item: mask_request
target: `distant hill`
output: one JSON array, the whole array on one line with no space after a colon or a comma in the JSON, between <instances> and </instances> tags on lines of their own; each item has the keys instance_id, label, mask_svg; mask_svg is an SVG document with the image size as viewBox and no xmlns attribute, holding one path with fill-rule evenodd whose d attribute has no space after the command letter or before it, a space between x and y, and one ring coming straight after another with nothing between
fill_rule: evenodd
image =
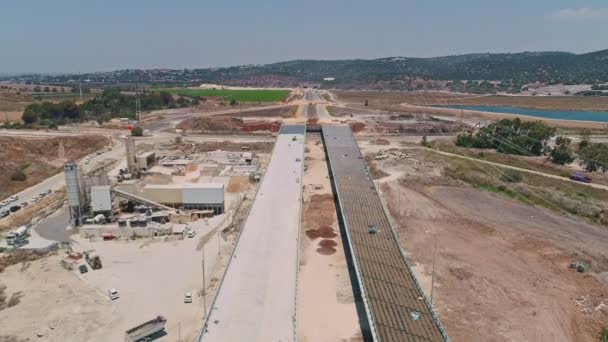
<instances>
[{"instance_id":1,"label":"distant hill","mask_svg":"<svg viewBox=\"0 0 608 342\"><path fill-rule=\"evenodd\" d=\"M115 84L140 82L150 84L181 85L194 85L202 83L223 83L229 85L291 86L307 83L315 83L327 87L350 88L405 88L412 87L412 80L417 79L449 81L477 80L482 81L501 81L504 89L513 89L518 91L523 85L535 82L550 84L560 83L571 84L591 84L608 82L608 50L582 54L577 54L562 52L532 52L492 54L488 53L429 58L392 57L369 60L358 59L348 60L296 60L263 65L238 66L225 68L172 70L168 69L146 70L127 70L79 75L30 76L38 79L43 78L46 83L64 83L78 79L86 79L89 83ZM331 76L336 79L328 83L322 80Z\"/></svg>"}]
</instances>

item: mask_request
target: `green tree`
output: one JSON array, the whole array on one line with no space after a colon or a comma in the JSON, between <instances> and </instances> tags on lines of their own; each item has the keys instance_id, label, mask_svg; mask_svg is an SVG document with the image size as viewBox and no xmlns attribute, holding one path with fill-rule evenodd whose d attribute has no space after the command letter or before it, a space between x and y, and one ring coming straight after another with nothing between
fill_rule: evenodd
<instances>
[{"instance_id":1,"label":"green tree","mask_svg":"<svg viewBox=\"0 0 608 342\"><path fill-rule=\"evenodd\" d=\"M580 133L580 139L581 139L579 143L579 150L581 150L588 146L589 146L590 142L591 132L589 129L583 129Z\"/></svg>"},{"instance_id":2,"label":"green tree","mask_svg":"<svg viewBox=\"0 0 608 342\"><path fill-rule=\"evenodd\" d=\"M48 87L44 87L44 92L48 92L46 93L50 92L50 88L47 86Z\"/></svg>"},{"instance_id":3,"label":"green tree","mask_svg":"<svg viewBox=\"0 0 608 342\"><path fill-rule=\"evenodd\" d=\"M579 157L581 160L581 166L583 166L587 172L594 172L599 171L604 172L608 171L608 145L604 144L591 144L579 151Z\"/></svg>"},{"instance_id":4,"label":"green tree","mask_svg":"<svg viewBox=\"0 0 608 342\"><path fill-rule=\"evenodd\" d=\"M131 129L131 135L134 136L143 136L143 129L141 127L137 126Z\"/></svg>"},{"instance_id":5,"label":"green tree","mask_svg":"<svg viewBox=\"0 0 608 342\"><path fill-rule=\"evenodd\" d=\"M39 118L37 113L33 111L29 110L27 110L23 112L22 116L22 120L23 120L25 124L32 124L38 121Z\"/></svg>"},{"instance_id":6,"label":"green tree","mask_svg":"<svg viewBox=\"0 0 608 342\"><path fill-rule=\"evenodd\" d=\"M41 87L39 86L35 86L33 89L34 92L41 92Z\"/></svg>"},{"instance_id":7,"label":"green tree","mask_svg":"<svg viewBox=\"0 0 608 342\"><path fill-rule=\"evenodd\" d=\"M230 106L234 106L238 105L238 103L233 97L230 101Z\"/></svg>"},{"instance_id":8,"label":"green tree","mask_svg":"<svg viewBox=\"0 0 608 342\"><path fill-rule=\"evenodd\" d=\"M550 154L550 158L553 163L560 165L564 165L572 163L576 159L570 148L571 139L566 137L560 136L556 138L556 142L555 147L551 150Z\"/></svg>"}]
</instances>

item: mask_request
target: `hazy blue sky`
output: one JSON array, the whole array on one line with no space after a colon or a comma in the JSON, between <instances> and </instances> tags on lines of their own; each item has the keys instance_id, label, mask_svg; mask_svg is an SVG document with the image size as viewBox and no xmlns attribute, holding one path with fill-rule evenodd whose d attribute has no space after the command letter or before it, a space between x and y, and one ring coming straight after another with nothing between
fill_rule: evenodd
<instances>
[{"instance_id":1,"label":"hazy blue sky","mask_svg":"<svg viewBox=\"0 0 608 342\"><path fill-rule=\"evenodd\" d=\"M284 0L260 1L248 0L147 0L143 1L115 0L92 1L82 0L3 0L0 4L0 72L68 72L99 71L130 68L172 68L221 66L266 63L294 59L324 59L373 58L391 56L435 56L476 52L509 52L547 50L560 50L580 53L608 48L608 0L577 1L569 0L442 0L325 0L296 1Z\"/></svg>"}]
</instances>

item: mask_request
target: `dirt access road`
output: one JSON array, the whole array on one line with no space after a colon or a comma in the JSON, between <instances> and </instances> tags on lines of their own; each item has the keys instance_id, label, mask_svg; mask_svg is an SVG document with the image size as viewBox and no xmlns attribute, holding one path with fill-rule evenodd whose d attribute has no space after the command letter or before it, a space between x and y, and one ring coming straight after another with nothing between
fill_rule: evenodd
<instances>
[{"instance_id":1,"label":"dirt access road","mask_svg":"<svg viewBox=\"0 0 608 342\"><path fill-rule=\"evenodd\" d=\"M299 340L305 342L362 341L354 297L337 220L337 216L322 143L320 137L308 134L306 145L307 151L305 159L306 170L303 177L304 193L304 210L300 241L300 264L298 302L298 332Z\"/></svg>"},{"instance_id":2,"label":"dirt access road","mask_svg":"<svg viewBox=\"0 0 608 342\"><path fill-rule=\"evenodd\" d=\"M390 174L381 183L382 194L396 227L403 247L425 292L430 295L434 245L437 240L434 297L434 305L441 321L453 341L596 341L601 328L608 322L608 256L605 251L608 244L608 230L563 216L544 209L526 205L489 193L473 189L441 175L447 161L430 151L408 150L415 157L401 160L389 159L377 163L379 168ZM586 273L578 273L568 267L571 262L583 262L591 267Z\"/></svg>"}]
</instances>

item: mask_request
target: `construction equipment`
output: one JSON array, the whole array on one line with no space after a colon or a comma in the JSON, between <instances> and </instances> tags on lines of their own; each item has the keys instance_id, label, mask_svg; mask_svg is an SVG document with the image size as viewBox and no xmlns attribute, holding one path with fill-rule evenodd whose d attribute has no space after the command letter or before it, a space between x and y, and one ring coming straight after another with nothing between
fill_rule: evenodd
<instances>
[{"instance_id":1,"label":"construction equipment","mask_svg":"<svg viewBox=\"0 0 608 342\"><path fill-rule=\"evenodd\" d=\"M135 327L126 331L125 336L125 342L133 342L145 340L146 338L163 330L166 323L166 319L160 315L155 318L142 324Z\"/></svg>"},{"instance_id":2,"label":"construction equipment","mask_svg":"<svg viewBox=\"0 0 608 342\"><path fill-rule=\"evenodd\" d=\"M84 251L85 259L90 266L93 270L100 269L102 268L102 264L101 260L99 256L95 251L95 250Z\"/></svg>"}]
</instances>

